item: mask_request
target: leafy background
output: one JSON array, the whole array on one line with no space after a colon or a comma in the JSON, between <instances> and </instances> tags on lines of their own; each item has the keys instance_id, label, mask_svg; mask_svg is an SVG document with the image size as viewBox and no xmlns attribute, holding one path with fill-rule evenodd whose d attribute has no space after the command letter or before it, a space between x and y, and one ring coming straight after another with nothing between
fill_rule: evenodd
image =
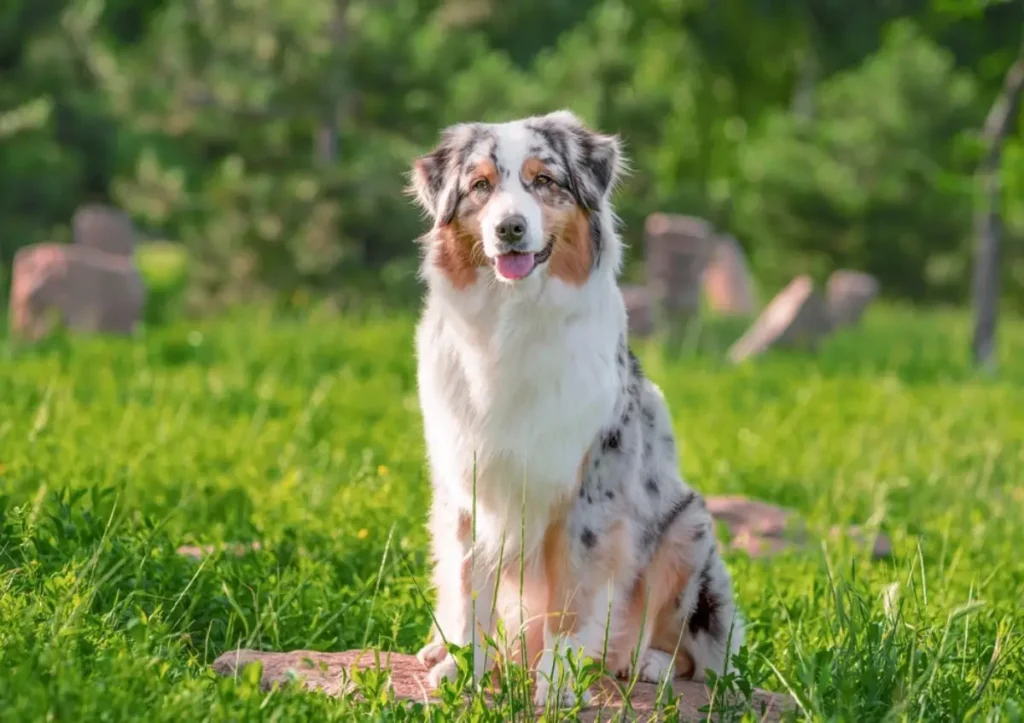
<instances>
[{"instance_id":1,"label":"leafy background","mask_svg":"<svg viewBox=\"0 0 1024 723\"><path fill-rule=\"evenodd\" d=\"M801 720L1022 720L1024 683L1024 526L1024 366L1024 146L1018 117L1002 158L1003 273L999 374L983 378L970 369L970 320L965 311L922 307L964 304L969 284L979 130L1022 44L1023 3L977 0L515 0L4 0L0 5L0 289L5 297L15 250L42 240L68 241L74 207L97 199L125 207L151 240L137 257L149 287L146 324L130 338L57 337L25 346L0 331L0 720L527 720L527 703L467 707L455 695L423 712L375 698L338 701L288 688L264 693L251 670L238 681L216 679L209 664L234 648L340 650L364 645L412 653L427 636L430 612L425 520L429 499L414 372L416 238L425 224L403 192L407 169L449 123L571 108L596 127L622 135L634 168L617 197L635 278L643 251L642 219L653 210L703 215L744 244L764 299L795 275L850 267L875 273L889 298L812 355L780 352L751 365L723 366L721 357L743 320L708 319L681 356L653 340L636 345L646 371L664 388L684 450L682 473L705 494L746 494L790 507L805 519L821 545L765 561L730 552L727 560L752 629L738 682L793 694ZM882 561L828 530L853 524L888 533L895 555ZM241 557L221 551L195 562L175 552L182 543L228 546L256 541L261 547Z\"/></svg>"},{"instance_id":2,"label":"leafy background","mask_svg":"<svg viewBox=\"0 0 1024 723\"><path fill-rule=\"evenodd\" d=\"M841 265L876 273L889 297L921 303L964 301L970 280L972 191L980 127L1022 42L1022 4L979 0L891 0L879 3L842 3L831 0L523 0L509 4L486 0L10 0L0 11L0 270L3 276L17 247L42 240L68 240L72 209L88 199L122 204L151 237L182 242L189 252L189 305L197 309L260 297L291 298L295 291L357 297L374 293L397 301L415 298L416 239L424 223L402 190L411 159L434 144L443 125L467 119L496 120L569 106L596 127L622 134L635 169L617 198L634 263L643 251L642 219L653 210L703 215L741 240L767 296L799 272L821 276ZM1005 231L1004 296L1018 308L1024 301L1024 147L1018 121L1003 162Z\"/></svg>"}]
</instances>

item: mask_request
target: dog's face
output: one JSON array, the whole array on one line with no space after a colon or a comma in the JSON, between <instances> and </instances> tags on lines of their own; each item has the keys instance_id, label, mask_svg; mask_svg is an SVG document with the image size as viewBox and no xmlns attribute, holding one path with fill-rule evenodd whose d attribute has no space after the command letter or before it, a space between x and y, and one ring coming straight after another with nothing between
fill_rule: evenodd
<instances>
[{"instance_id":1,"label":"dog's face","mask_svg":"<svg viewBox=\"0 0 1024 723\"><path fill-rule=\"evenodd\" d=\"M574 286L582 286L600 261L610 216L606 211L610 194L620 172L621 154L618 138L593 132L566 110L500 124L469 123L453 126L444 130L439 146L415 162L412 175L412 190L435 224L426 238L430 245L428 261L459 290L469 286L490 269L499 281L512 285L534 284L549 276Z\"/></svg>"}]
</instances>

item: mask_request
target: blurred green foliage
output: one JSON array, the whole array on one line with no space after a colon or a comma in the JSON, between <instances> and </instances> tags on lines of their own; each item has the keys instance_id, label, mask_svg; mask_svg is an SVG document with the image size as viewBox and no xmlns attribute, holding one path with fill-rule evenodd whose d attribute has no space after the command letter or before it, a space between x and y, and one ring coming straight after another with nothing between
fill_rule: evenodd
<instances>
[{"instance_id":1,"label":"blurred green foliage","mask_svg":"<svg viewBox=\"0 0 1024 723\"><path fill-rule=\"evenodd\" d=\"M167 322L180 313L184 294L189 280L190 262L186 249L180 244L164 241L148 241L137 246L133 255L146 289L145 323L156 326Z\"/></svg>"},{"instance_id":2,"label":"blurred green foliage","mask_svg":"<svg viewBox=\"0 0 1024 723\"><path fill-rule=\"evenodd\" d=\"M569 106L595 126L623 135L633 168L617 199L633 261L642 253L642 220L654 210L700 215L736 235L751 254L754 270L769 291L801 271L820 276L842 264L878 274L888 295L916 301L962 301L970 281L972 192L979 129L1021 44L1024 11L1020 3L977 0L894 0L884 3L839 3L828 0L519 0L192 0L186 3L116 0L10 0L0 12L0 283L18 246L43 240L68 240L71 213L79 203L102 199L122 205L152 236L183 241L189 250L192 300L202 305L305 292L386 292L415 289L416 243L425 223L402 190L412 158L430 147L445 124L468 119L496 120ZM1024 307L1024 147L1019 127L1005 154L1006 296ZM336 152L322 142L336 132Z\"/></svg>"}]
</instances>

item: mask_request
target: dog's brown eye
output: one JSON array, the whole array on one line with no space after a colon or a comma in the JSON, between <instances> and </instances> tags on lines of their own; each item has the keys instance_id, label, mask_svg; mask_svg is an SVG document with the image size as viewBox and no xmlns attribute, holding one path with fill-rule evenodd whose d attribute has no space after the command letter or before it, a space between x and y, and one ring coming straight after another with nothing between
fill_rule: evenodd
<instances>
[{"instance_id":1,"label":"dog's brown eye","mask_svg":"<svg viewBox=\"0 0 1024 723\"><path fill-rule=\"evenodd\" d=\"M487 193L490 189L490 183L485 179L478 179L472 186L472 190L479 193Z\"/></svg>"},{"instance_id":2,"label":"dog's brown eye","mask_svg":"<svg viewBox=\"0 0 1024 723\"><path fill-rule=\"evenodd\" d=\"M554 182L548 175L539 174L535 177L534 181L535 185L542 186L546 186Z\"/></svg>"}]
</instances>

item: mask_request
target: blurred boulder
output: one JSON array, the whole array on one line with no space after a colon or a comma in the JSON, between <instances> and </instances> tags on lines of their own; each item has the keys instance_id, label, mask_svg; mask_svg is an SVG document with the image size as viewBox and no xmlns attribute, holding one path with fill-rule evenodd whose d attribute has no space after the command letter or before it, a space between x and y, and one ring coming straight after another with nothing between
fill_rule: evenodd
<instances>
[{"instance_id":1,"label":"blurred boulder","mask_svg":"<svg viewBox=\"0 0 1024 723\"><path fill-rule=\"evenodd\" d=\"M627 313L629 335L637 337L642 337L650 335L654 329L652 302L648 291L644 286L628 285L621 289Z\"/></svg>"},{"instance_id":2,"label":"blurred boulder","mask_svg":"<svg viewBox=\"0 0 1024 723\"><path fill-rule=\"evenodd\" d=\"M711 226L699 218L661 213L650 214L645 223L645 276L655 311L656 323L663 317L667 320L692 318L698 315L700 308L702 279L713 246Z\"/></svg>"},{"instance_id":3,"label":"blurred boulder","mask_svg":"<svg viewBox=\"0 0 1024 723\"><path fill-rule=\"evenodd\" d=\"M90 204L77 207L72 219L72 235L74 243L93 248L108 253L123 256L132 256L137 240L137 232L128 214L121 210L110 206L99 204Z\"/></svg>"},{"instance_id":4,"label":"blurred boulder","mask_svg":"<svg viewBox=\"0 0 1024 723\"><path fill-rule=\"evenodd\" d=\"M826 297L829 317L834 328L840 328L857 324L866 308L877 296L880 290L880 284L874 276L862 272L847 270L838 270L832 273L827 283Z\"/></svg>"},{"instance_id":5,"label":"blurred boulder","mask_svg":"<svg viewBox=\"0 0 1024 723\"><path fill-rule=\"evenodd\" d=\"M737 495L711 496L705 499L708 510L716 521L725 525L730 535L730 547L745 550L751 556L771 555L780 552L800 541L804 531L791 511L765 502Z\"/></svg>"},{"instance_id":6,"label":"blurred boulder","mask_svg":"<svg viewBox=\"0 0 1024 723\"><path fill-rule=\"evenodd\" d=\"M802 274L787 285L767 306L749 329L729 350L728 357L733 364L761 354L774 347L813 349L831 330L831 323L825 301L815 289L812 279Z\"/></svg>"},{"instance_id":7,"label":"blurred boulder","mask_svg":"<svg viewBox=\"0 0 1024 723\"><path fill-rule=\"evenodd\" d=\"M788 550L807 547L812 541L805 524L794 511L762 501L738 495L706 497L707 508L717 522L723 523L730 533L730 548L742 550L752 557L772 556ZM881 559L893 554L890 539L883 533L878 533L870 542L872 558ZM844 533L858 544L868 545L868 536L860 525L844 528L836 526L829 531L832 537L841 537Z\"/></svg>"},{"instance_id":8,"label":"blurred boulder","mask_svg":"<svg viewBox=\"0 0 1024 723\"><path fill-rule=\"evenodd\" d=\"M38 339L50 332L56 321L74 331L128 334L132 332L142 315L145 299L145 290L141 276L129 257L105 252L90 245L72 245L45 243L21 248L13 260L10 306L11 327L14 333L30 339Z\"/></svg>"},{"instance_id":9,"label":"blurred boulder","mask_svg":"<svg viewBox=\"0 0 1024 723\"><path fill-rule=\"evenodd\" d=\"M733 316L751 316L756 313L756 306L753 280L744 251L736 239L730 235L717 236L714 241L708 263L704 273L704 292L710 308L716 313Z\"/></svg>"}]
</instances>

